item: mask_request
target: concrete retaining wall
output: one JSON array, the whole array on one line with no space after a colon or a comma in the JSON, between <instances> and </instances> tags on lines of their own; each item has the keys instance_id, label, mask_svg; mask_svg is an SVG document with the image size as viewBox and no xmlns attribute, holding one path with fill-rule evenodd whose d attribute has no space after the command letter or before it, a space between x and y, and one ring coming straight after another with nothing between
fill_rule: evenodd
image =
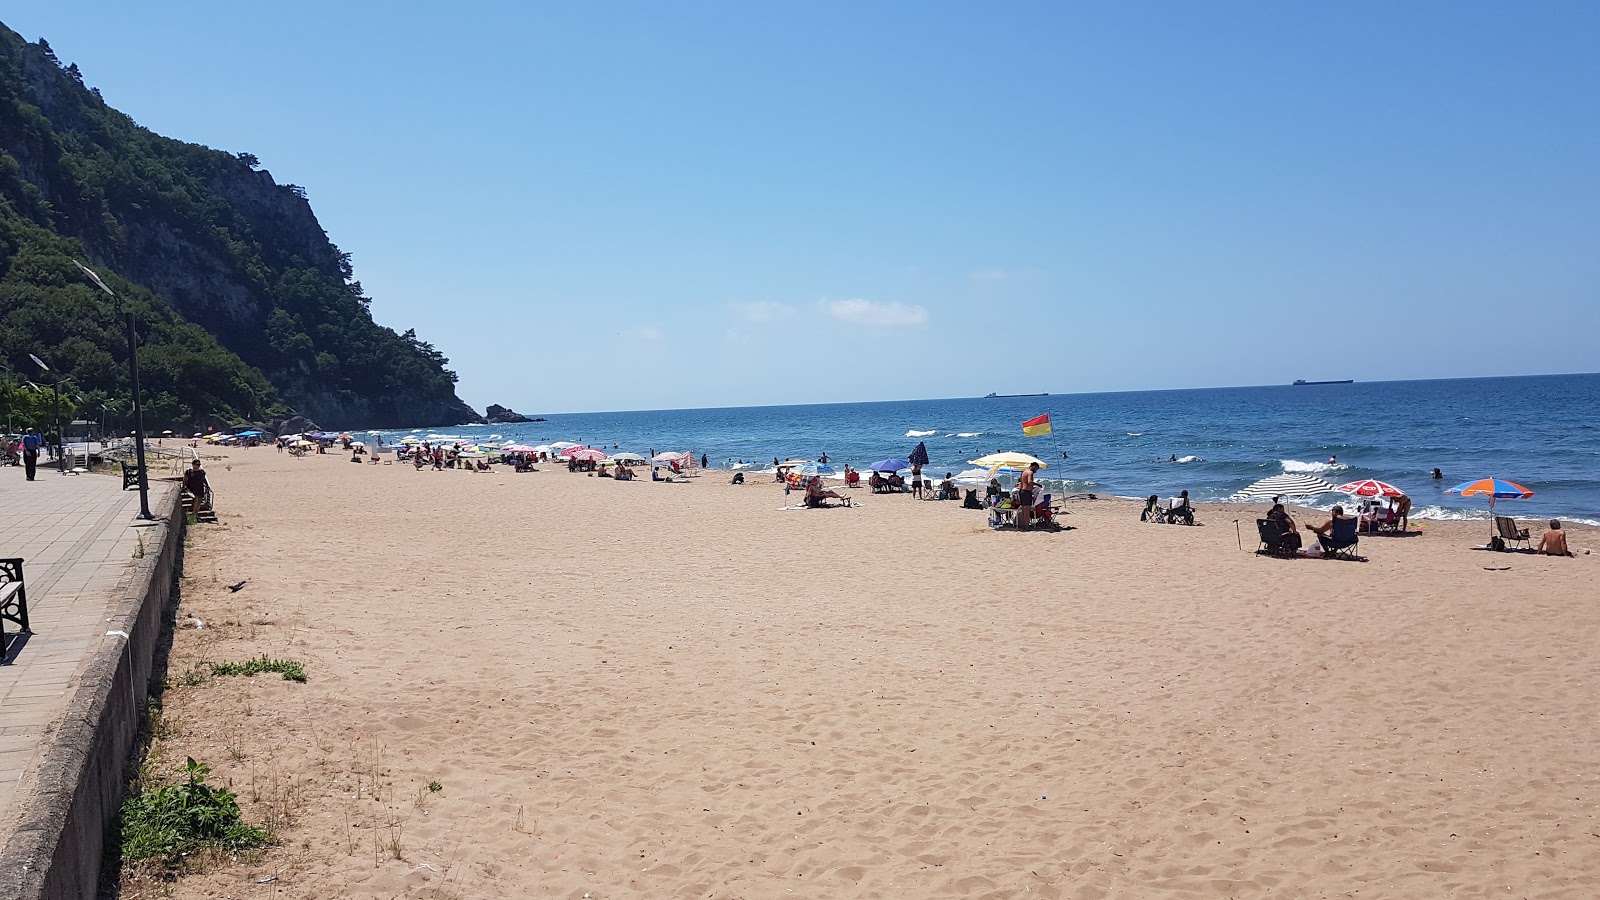
<instances>
[{"instance_id":1,"label":"concrete retaining wall","mask_svg":"<svg viewBox=\"0 0 1600 900\"><path fill-rule=\"evenodd\" d=\"M109 636L89 662L70 702L62 726L44 749L34 788L27 797L18 797L22 814L17 828L0 852L0 900L95 900L108 829L117 814L125 789L124 775L145 710L154 651L160 639L164 611L173 594L180 567L184 521L176 491L166 491L164 497L155 497L155 513L171 522L146 528L146 556L134 561L132 578L105 628L128 633L128 640Z\"/></svg>"}]
</instances>

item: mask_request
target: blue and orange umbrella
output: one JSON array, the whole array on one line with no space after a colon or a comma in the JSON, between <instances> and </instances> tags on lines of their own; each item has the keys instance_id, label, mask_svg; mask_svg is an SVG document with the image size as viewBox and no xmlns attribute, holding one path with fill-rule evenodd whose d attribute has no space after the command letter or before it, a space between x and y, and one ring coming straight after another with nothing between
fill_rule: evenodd
<instances>
[{"instance_id":1,"label":"blue and orange umbrella","mask_svg":"<svg viewBox=\"0 0 1600 900\"><path fill-rule=\"evenodd\" d=\"M1445 493L1457 493L1464 497L1471 496L1488 496L1491 519L1496 499L1526 499L1534 496L1534 492L1516 483L1491 477L1461 484L1446 490ZM1495 533L1491 527L1491 537Z\"/></svg>"}]
</instances>

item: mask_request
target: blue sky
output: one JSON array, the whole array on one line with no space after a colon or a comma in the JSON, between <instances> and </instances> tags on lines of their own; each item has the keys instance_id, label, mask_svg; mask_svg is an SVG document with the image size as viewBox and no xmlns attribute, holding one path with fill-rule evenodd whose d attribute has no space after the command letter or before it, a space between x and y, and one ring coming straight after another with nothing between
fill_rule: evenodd
<instances>
[{"instance_id":1,"label":"blue sky","mask_svg":"<svg viewBox=\"0 0 1600 900\"><path fill-rule=\"evenodd\" d=\"M326 231L353 259L381 323L416 330L451 357L464 399L536 412L838 401L1277 383L1299 377L1372 379L1595 371L1600 363L1600 5L1588 3L707 4L131 3L79 0L11 8L3 20L31 40L43 36L115 105L158 133L255 155L280 182L304 185Z\"/></svg>"}]
</instances>

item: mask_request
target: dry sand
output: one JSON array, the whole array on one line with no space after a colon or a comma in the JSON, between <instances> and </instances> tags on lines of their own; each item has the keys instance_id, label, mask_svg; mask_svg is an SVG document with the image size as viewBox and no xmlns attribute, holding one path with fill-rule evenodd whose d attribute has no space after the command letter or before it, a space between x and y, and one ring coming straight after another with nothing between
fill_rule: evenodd
<instances>
[{"instance_id":1,"label":"dry sand","mask_svg":"<svg viewBox=\"0 0 1600 900\"><path fill-rule=\"evenodd\" d=\"M1254 557L1253 508L1203 507L1201 528L1140 525L1134 501L1078 502L1061 534L989 532L982 512L859 491L860 508L794 512L770 482L736 487L714 471L690 484L621 483L559 472L471 474L349 464L343 456L290 458L263 447L211 463L224 522L192 530L158 768L196 755L238 788L249 818L287 823L266 856L160 886L130 882L124 897L965 897L1600 897L1600 695L1594 687L1598 635L1596 529L1574 529L1575 560L1471 551L1483 526L1433 522L1420 537L1364 539L1368 564ZM304 661L306 685L268 675L182 684L191 666L261 653Z\"/></svg>"}]
</instances>

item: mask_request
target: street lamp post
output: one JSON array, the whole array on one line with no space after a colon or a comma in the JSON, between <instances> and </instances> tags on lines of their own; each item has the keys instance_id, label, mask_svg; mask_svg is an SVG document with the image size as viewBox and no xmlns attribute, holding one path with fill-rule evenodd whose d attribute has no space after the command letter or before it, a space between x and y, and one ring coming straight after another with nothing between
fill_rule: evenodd
<instances>
[{"instance_id":1,"label":"street lamp post","mask_svg":"<svg viewBox=\"0 0 1600 900\"><path fill-rule=\"evenodd\" d=\"M130 359L136 462L139 477L138 482L140 506L139 519L150 520L154 518L149 508L144 436L138 368L136 326L132 309L127 312L125 323ZM117 313L120 317L123 311L121 299L91 269L74 260L75 265L89 278L91 282L115 301Z\"/></svg>"},{"instance_id":2,"label":"street lamp post","mask_svg":"<svg viewBox=\"0 0 1600 900\"><path fill-rule=\"evenodd\" d=\"M63 449L63 437L61 429L59 409L60 375L49 367L46 363L37 356L30 353L30 357L42 370L51 375L54 380L52 391L54 430L55 443L54 448L54 454L58 463L58 471L62 474L66 473Z\"/></svg>"}]
</instances>

